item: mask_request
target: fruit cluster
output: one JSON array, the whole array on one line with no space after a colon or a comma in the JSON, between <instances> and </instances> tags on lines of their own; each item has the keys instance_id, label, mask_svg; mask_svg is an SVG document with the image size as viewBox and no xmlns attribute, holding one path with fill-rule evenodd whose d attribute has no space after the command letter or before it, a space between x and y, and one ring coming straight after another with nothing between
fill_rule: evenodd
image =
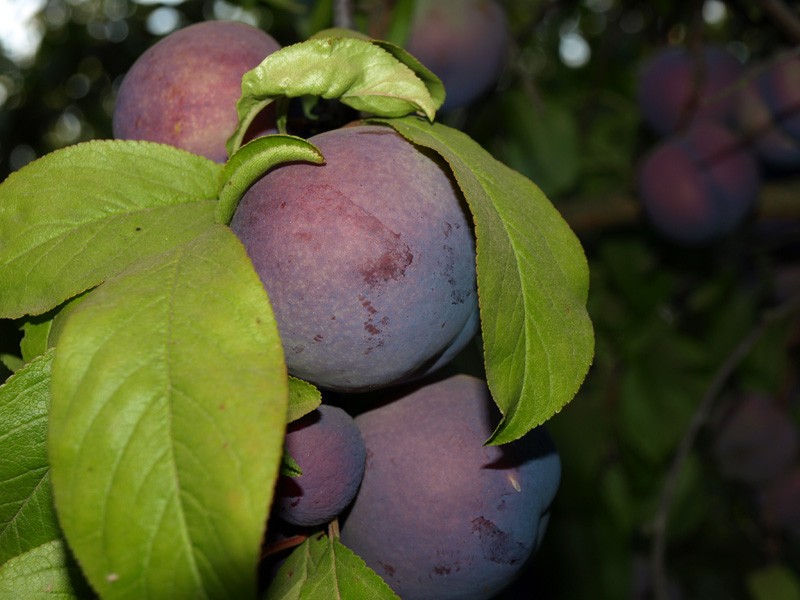
<instances>
[{"instance_id":1,"label":"fruit cluster","mask_svg":"<svg viewBox=\"0 0 800 600\"><path fill-rule=\"evenodd\" d=\"M388 127L355 122L310 136L307 140L323 153L325 164L290 163L271 169L246 190L229 224L244 246L271 300L289 374L318 386L323 391L323 404L287 426L285 453L301 471L279 477L272 516L304 533L340 519L342 542L365 560L404 599L489 599L514 580L541 541L560 478L559 456L542 426L504 446L484 446L499 422L486 381L471 375L442 375L442 369L473 341L479 329L474 228L458 183L440 158L417 147ZM268 34L242 23L213 21L192 25L171 34L144 53L128 73L119 90L113 124L116 138L167 143L222 163L227 159L226 144L236 126L242 76L280 47ZM482 57L488 75L469 76L470 90L456 84L453 105L479 93L495 73L502 54ZM265 111L251 125L245 140L276 131L274 112ZM495 4L488 4L489 14L502 41L506 24ZM369 407L352 399L355 392L371 392ZM425 31L409 41L424 54ZM275 577L292 577L280 570Z\"/></svg>"},{"instance_id":2,"label":"fruit cluster","mask_svg":"<svg viewBox=\"0 0 800 600\"><path fill-rule=\"evenodd\" d=\"M747 487L753 494L761 523L767 529L779 535L800 536L800 444L800 433L795 420L788 407L761 393L745 393L733 399L725 413L719 417L713 430L712 443L712 452L721 474L729 480Z\"/></svg>"},{"instance_id":3,"label":"fruit cluster","mask_svg":"<svg viewBox=\"0 0 800 600\"><path fill-rule=\"evenodd\" d=\"M800 166L800 129L798 125L798 80L800 61L794 56L751 65L745 64L723 47L708 45L695 48L671 46L661 50L645 61L638 75L638 106L644 121L657 137L655 144L643 158L638 171L638 189L643 209L653 227L666 238L682 244L708 243L734 231L753 212L763 178L798 170Z\"/></svg>"}]
</instances>

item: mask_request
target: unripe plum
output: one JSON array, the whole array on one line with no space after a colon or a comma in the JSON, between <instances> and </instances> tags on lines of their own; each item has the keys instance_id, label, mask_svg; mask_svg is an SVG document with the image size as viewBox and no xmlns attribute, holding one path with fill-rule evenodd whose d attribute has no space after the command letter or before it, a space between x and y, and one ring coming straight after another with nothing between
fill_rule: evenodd
<instances>
[{"instance_id":1,"label":"unripe plum","mask_svg":"<svg viewBox=\"0 0 800 600\"><path fill-rule=\"evenodd\" d=\"M441 110L467 106L488 89L496 80L502 68L509 41L508 25L504 9L495 0L423 0L417 2L406 49L442 80L446 91L446 98Z\"/></svg>"},{"instance_id":2,"label":"unripe plum","mask_svg":"<svg viewBox=\"0 0 800 600\"><path fill-rule=\"evenodd\" d=\"M737 126L744 136L751 140L758 155L765 165L777 171L800 169L800 58L793 57L767 65L757 65L751 69L751 76L739 93L736 120Z\"/></svg>"},{"instance_id":3,"label":"unripe plum","mask_svg":"<svg viewBox=\"0 0 800 600\"><path fill-rule=\"evenodd\" d=\"M725 91L742 76L743 66L735 56L723 48L709 45L701 48L696 54L686 47L668 47L660 50L645 62L640 70L637 85L638 104L643 118L653 131L660 135L668 135L699 119L731 122L736 106L736 95Z\"/></svg>"},{"instance_id":4,"label":"unripe plum","mask_svg":"<svg viewBox=\"0 0 800 600\"><path fill-rule=\"evenodd\" d=\"M368 449L363 483L341 529L341 541L364 559L405 600L478 600L490 598L512 582L540 543L549 518L549 510L560 481L561 463L550 436L540 426L519 440L502 446L483 445L497 424L495 408L485 381L466 375L459 375L420 387L355 417Z\"/></svg>"},{"instance_id":5,"label":"unripe plum","mask_svg":"<svg viewBox=\"0 0 800 600\"><path fill-rule=\"evenodd\" d=\"M751 393L743 397L721 423L715 434L713 445L713 452L723 475L733 480L752 485L761 484L779 475L793 463L800 448L800 436L791 415L771 398L763 394Z\"/></svg>"},{"instance_id":6,"label":"unripe plum","mask_svg":"<svg viewBox=\"0 0 800 600\"><path fill-rule=\"evenodd\" d=\"M302 475L295 477L281 476L278 483L275 500L278 516L287 522L302 527L310 527L330 522L344 510L354 498L363 475L366 451L363 439L352 417L340 407L324 404L288 426L285 438L285 451L301 467Z\"/></svg>"},{"instance_id":7,"label":"unripe plum","mask_svg":"<svg viewBox=\"0 0 800 600\"><path fill-rule=\"evenodd\" d=\"M759 189L760 176L757 158L749 146L726 128L710 121L699 121L682 134L664 140L645 156L638 171L639 193L643 208L654 228L667 238L680 243L697 243L708 242L732 230L740 224L755 205Z\"/></svg>"},{"instance_id":8,"label":"unripe plum","mask_svg":"<svg viewBox=\"0 0 800 600\"><path fill-rule=\"evenodd\" d=\"M358 125L325 132L309 139L325 155L325 165L287 164L270 171L246 192L230 225L243 243L270 296L291 374L337 392L367 390L418 377L442 365L473 337L478 328L474 238L460 191L438 160L421 151L388 127Z\"/></svg>"},{"instance_id":9,"label":"unripe plum","mask_svg":"<svg viewBox=\"0 0 800 600\"><path fill-rule=\"evenodd\" d=\"M206 157L217 162L223 162L227 159L226 142L238 125L236 103L241 95L241 77L281 46L270 35L253 26L234 21L206 21L187 26L166 36L143 53L128 71L119 88L112 120L113 136L118 139L146 140L168 144ZM274 126L274 115L264 112L251 128L267 130Z\"/></svg>"}]
</instances>

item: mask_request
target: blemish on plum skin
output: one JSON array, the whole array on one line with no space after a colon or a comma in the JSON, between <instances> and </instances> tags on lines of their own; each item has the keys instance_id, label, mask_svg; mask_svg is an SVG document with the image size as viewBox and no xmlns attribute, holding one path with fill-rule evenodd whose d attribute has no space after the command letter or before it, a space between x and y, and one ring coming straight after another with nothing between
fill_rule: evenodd
<instances>
[{"instance_id":1,"label":"blemish on plum skin","mask_svg":"<svg viewBox=\"0 0 800 600\"><path fill-rule=\"evenodd\" d=\"M378 563L383 569L386 574L390 577L394 575L396 570L392 565L386 564L380 561L378 561Z\"/></svg>"},{"instance_id":2,"label":"blemish on plum skin","mask_svg":"<svg viewBox=\"0 0 800 600\"><path fill-rule=\"evenodd\" d=\"M513 565L519 563L526 556L524 544L513 539L511 535L497 527L495 523L483 517L477 517L471 521L472 525L472 532L478 534L484 556L489 561L501 564ZM515 549L521 551L519 557L510 555Z\"/></svg>"},{"instance_id":3,"label":"blemish on plum skin","mask_svg":"<svg viewBox=\"0 0 800 600\"><path fill-rule=\"evenodd\" d=\"M324 336L320 334L318 334L314 336L313 341L316 342L321 342L324 338Z\"/></svg>"}]
</instances>

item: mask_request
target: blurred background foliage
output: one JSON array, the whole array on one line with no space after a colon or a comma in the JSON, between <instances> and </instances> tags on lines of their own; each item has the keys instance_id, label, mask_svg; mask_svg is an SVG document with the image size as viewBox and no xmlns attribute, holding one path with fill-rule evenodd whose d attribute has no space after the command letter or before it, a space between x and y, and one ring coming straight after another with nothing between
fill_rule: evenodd
<instances>
[{"instance_id":1,"label":"blurred background foliage","mask_svg":"<svg viewBox=\"0 0 800 600\"><path fill-rule=\"evenodd\" d=\"M640 212L635 183L637 165L656 139L643 125L635 97L636 76L644 60L665 45L697 41L721 43L744 62L767 60L800 44L798 32L776 14L773 0L655 0L646 3L621 0L506 0L512 39L504 69L492 90L470 106L442 115L442 120L469 133L498 158L532 178L543 188L580 236L589 258L592 284L589 305L597 336L595 363L579 396L548 424L562 453L564 475L546 539L528 574L506 597L603 600L665 598L800 600L800 456L790 447L782 473L755 484L730 475L715 449L722 422L746 396L766 395L799 426L798 350L800 339L797 312L770 312L800 295L800 181L793 173L765 178L755 212L735 232L706 245L683 247L659 237ZM262 27L286 46L332 24L332 0L0 0L0 180L36 157L81 140L111 137L111 116L116 91L126 71L143 50L173 29L205 19L237 19ZM408 0L355 0L355 26L365 29L376 14L390 14L387 34L400 42L407 29ZM768 465L774 429L754 420L747 429L758 439L733 459L746 463L749 453L766 452ZM0 322L0 353L16 354L19 340L16 322ZM789 481L784 492L769 488L781 477Z\"/></svg>"}]
</instances>

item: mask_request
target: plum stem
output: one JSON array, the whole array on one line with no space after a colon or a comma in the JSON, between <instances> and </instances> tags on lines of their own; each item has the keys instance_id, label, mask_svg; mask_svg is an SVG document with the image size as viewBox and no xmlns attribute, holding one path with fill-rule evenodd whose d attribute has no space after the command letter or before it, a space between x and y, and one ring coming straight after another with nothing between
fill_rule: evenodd
<instances>
[{"instance_id":1,"label":"plum stem","mask_svg":"<svg viewBox=\"0 0 800 600\"><path fill-rule=\"evenodd\" d=\"M282 551L291 548L298 546L304 542L309 537L306 535L296 535L267 545L263 550L261 554L261 560L271 555Z\"/></svg>"},{"instance_id":2,"label":"plum stem","mask_svg":"<svg viewBox=\"0 0 800 600\"><path fill-rule=\"evenodd\" d=\"M328 536L332 539L338 539L340 535L338 518L336 518L328 524Z\"/></svg>"},{"instance_id":3,"label":"plum stem","mask_svg":"<svg viewBox=\"0 0 800 600\"><path fill-rule=\"evenodd\" d=\"M800 295L795 295L782 304L764 311L761 318L745 335L718 367L692 417L675 453L664 483L652 525L651 566L653 578L653 589L656 600L668 600L666 557L666 546L669 518L679 478L701 429L708 419L716 399L729 379L771 325L790 316L800 309Z\"/></svg>"}]
</instances>

